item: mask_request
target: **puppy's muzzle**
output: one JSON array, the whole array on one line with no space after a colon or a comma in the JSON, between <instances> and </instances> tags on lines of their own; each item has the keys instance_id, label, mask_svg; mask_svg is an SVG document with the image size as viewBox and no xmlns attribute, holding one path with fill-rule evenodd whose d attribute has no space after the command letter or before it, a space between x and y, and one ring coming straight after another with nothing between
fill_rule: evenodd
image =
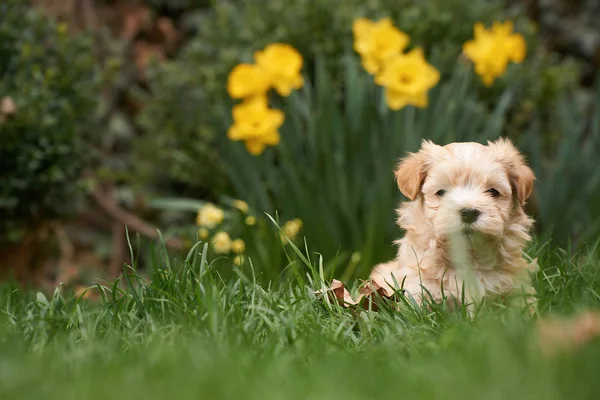
<instances>
[{"instance_id":1,"label":"puppy's muzzle","mask_svg":"<svg viewBox=\"0 0 600 400\"><path fill-rule=\"evenodd\" d=\"M460 215L463 222L466 223L471 224L475 222L481 213L479 210L472 208L464 208L460 210Z\"/></svg>"}]
</instances>

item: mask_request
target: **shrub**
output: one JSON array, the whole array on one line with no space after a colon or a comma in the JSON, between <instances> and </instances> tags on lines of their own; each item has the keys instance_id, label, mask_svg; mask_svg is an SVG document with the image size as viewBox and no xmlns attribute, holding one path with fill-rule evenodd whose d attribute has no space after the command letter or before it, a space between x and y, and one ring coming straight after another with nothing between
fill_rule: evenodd
<instances>
[{"instance_id":1,"label":"shrub","mask_svg":"<svg viewBox=\"0 0 600 400\"><path fill-rule=\"evenodd\" d=\"M78 180L89 153L82 145L87 122L94 107L94 59L91 52L91 42L87 36L68 37L66 25L53 23L31 9L25 2L18 0L8 0L0 4L2 19L0 26L0 97L10 98L16 107L15 112L0 121L0 196L0 241L18 239L20 229L26 229L28 225L43 218L50 218L71 213L78 194Z\"/></svg>"},{"instance_id":2,"label":"shrub","mask_svg":"<svg viewBox=\"0 0 600 400\"><path fill-rule=\"evenodd\" d=\"M213 112L212 105L200 83L194 79L189 70L183 71L177 63L166 65L160 82L168 89L155 88L149 101L137 122L144 134L139 140L134 141L133 172L142 182L149 183L153 186L170 190L175 188L178 195L215 198L227 188L227 179L215 143L217 132L213 127L209 114Z\"/></svg>"}]
</instances>

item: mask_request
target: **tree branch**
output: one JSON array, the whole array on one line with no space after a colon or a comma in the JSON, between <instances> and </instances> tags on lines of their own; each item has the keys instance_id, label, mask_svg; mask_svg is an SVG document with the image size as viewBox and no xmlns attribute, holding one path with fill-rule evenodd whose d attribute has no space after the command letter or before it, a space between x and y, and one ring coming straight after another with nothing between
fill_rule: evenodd
<instances>
[{"instance_id":1,"label":"tree branch","mask_svg":"<svg viewBox=\"0 0 600 400\"><path fill-rule=\"evenodd\" d=\"M93 197L105 213L122 224L146 237L156 240L159 237L157 228L130 212L120 207L117 202L111 194L103 191L101 185L97 184L92 192ZM183 242L177 238L171 238L166 241L167 247L177 250L181 250L183 247Z\"/></svg>"}]
</instances>

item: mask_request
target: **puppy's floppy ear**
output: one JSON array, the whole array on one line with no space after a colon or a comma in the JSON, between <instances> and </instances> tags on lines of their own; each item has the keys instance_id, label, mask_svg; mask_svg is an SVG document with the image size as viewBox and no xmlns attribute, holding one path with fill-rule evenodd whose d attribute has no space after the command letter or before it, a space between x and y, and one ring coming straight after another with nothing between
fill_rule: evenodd
<instances>
[{"instance_id":1,"label":"puppy's floppy ear","mask_svg":"<svg viewBox=\"0 0 600 400\"><path fill-rule=\"evenodd\" d=\"M398 186L403 195L412 201L416 198L427 175L433 154L435 152L443 148L428 141L423 141L421 148L418 153L411 153L406 157L401 160L396 169L395 174Z\"/></svg>"},{"instance_id":2,"label":"puppy's floppy ear","mask_svg":"<svg viewBox=\"0 0 600 400\"><path fill-rule=\"evenodd\" d=\"M399 188L403 195L412 201L416 198L420 190L422 184L426 176L425 163L425 155L421 153L412 153L401 160L395 172L396 180Z\"/></svg>"},{"instance_id":3,"label":"puppy's floppy ear","mask_svg":"<svg viewBox=\"0 0 600 400\"><path fill-rule=\"evenodd\" d=\"M508 139L501 138L494 142L488 142L488 146L495 151L499 161L504 164L515 193L517 199L520 205L523 206L532 193L535 177L533 171L526 164L523 156Z\"/></svg>"},{"instance_id":4,"label":"puppy's floppy ear","mask_svg":"<svg viewBox=\"0 0 600 400\"><path fill-rule=\"evenodd\" d=\"M522 207L526 202L531 195L533 191L535 177L533 171L523 162L521 162L516 164L512 178L515 186L518 200Z\"/></svg>"}]
</instances>

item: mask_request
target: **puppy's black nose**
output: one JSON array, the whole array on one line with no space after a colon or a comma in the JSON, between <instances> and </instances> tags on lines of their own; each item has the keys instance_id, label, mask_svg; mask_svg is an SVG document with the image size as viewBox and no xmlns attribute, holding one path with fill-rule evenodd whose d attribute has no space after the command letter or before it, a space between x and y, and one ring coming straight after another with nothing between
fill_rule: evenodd
<instances>
[{"instance_id":1,"label":"puppy's black nose","mask_svg":"<svg viewBox=\"0 0 600 400\"><path fill-rule=\"evenodd\" d=\"M465 208L460 210L460 214L463 221L463 222L468 223L470 224L475 222L480 214L480 211L476 209L470 208Z\"/></svg>"}]
</instances>

